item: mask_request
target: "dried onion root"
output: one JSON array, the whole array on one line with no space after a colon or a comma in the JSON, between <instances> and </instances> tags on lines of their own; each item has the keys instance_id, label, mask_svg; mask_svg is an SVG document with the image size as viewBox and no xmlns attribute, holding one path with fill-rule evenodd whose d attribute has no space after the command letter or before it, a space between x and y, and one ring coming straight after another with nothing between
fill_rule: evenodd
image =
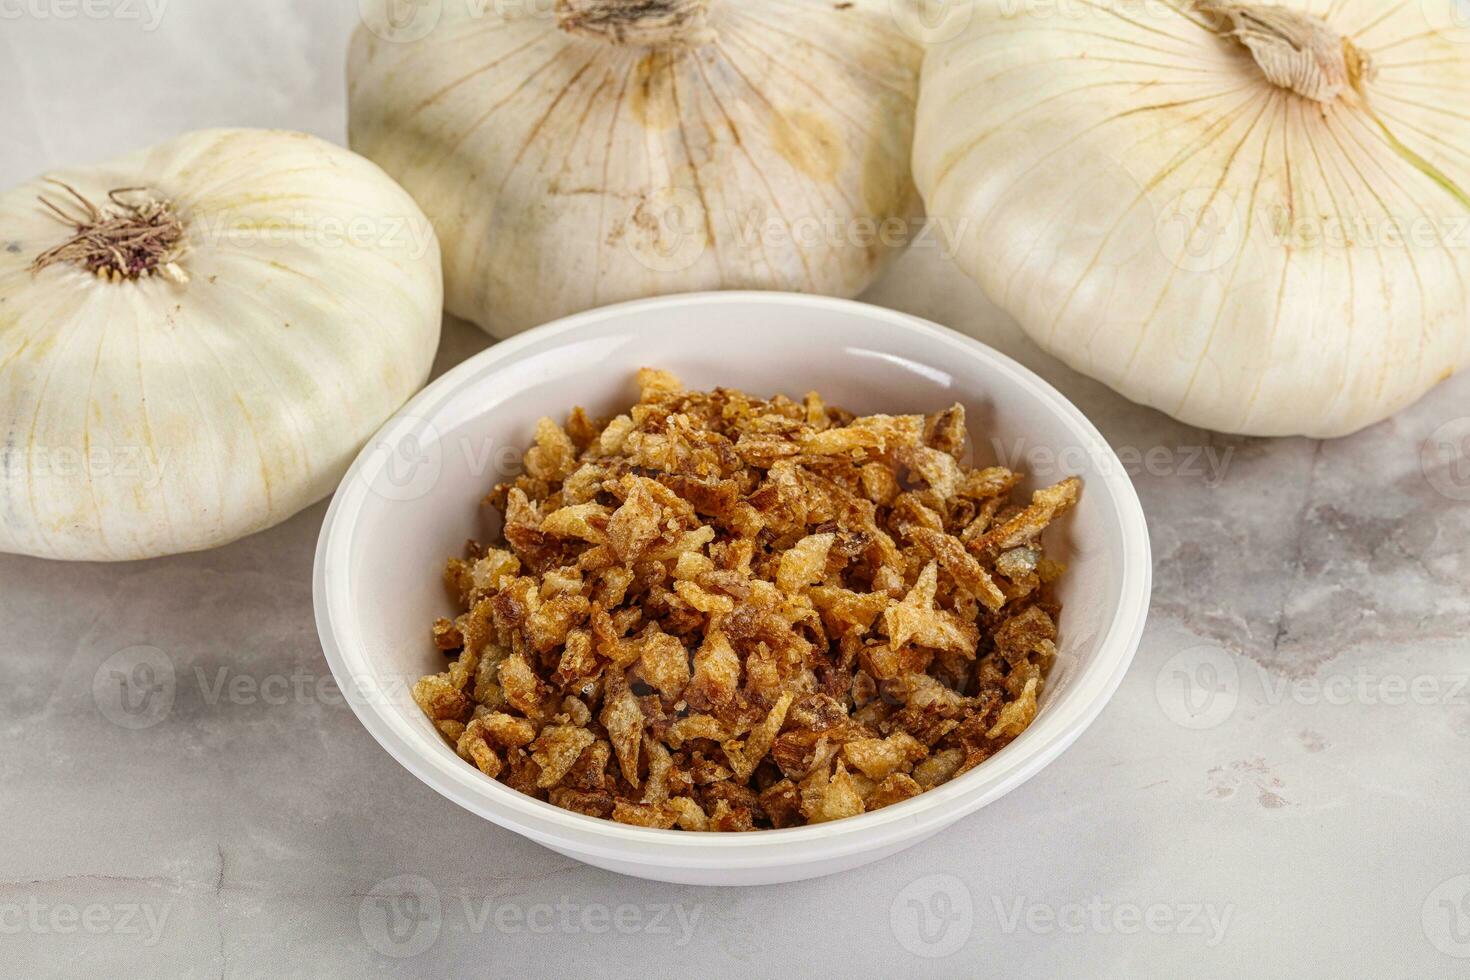
<instances>
[{"instance_id":1,"label":"dried onion root","mask_svg":"<svg viewBox=\"0 0 1470 980\"><path fill-rule=\"evenodd\" d=\"M181 284L189 280L179 263L186 249L185 228L170 204L151 195L144 187L117 188L107 194L112 207L104 210L67 183L53 179L47 180L69 194L70 200L56 201L42 194L38 199L59 221L75 228L74 236L37 256L31 265L33 275L57 263L72 263L105 280L120 281L159 275ZM128 194L144 195L136 202L124 199Z\"/></svg>"}]
</instances>

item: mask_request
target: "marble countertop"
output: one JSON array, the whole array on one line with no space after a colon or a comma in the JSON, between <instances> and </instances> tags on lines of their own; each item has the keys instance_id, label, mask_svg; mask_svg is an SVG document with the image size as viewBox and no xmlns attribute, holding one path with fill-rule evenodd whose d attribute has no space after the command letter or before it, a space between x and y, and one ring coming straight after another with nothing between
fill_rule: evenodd
<instances>
[{"instance_id":1,"label":"marble countertop","mask_svg":"<svg viewBox=\"0 0 1470 980\"><path fill-rule=\"evenodd\" d=\"M275 529L212 553L110 567L0 559L0 957L9 976L204 977L531 975L606 976L1174 976L1445 977L1470 969L1470 556L1470 376L1447 383L1400 417L1338 442L1212 436L1133 405L1039 353L934 247L913 249L866 298L965 330L1014 355L1059 387L1134 459L1157 562L1153 614L1134 667L1103 716L1062 759L1006 798L901 856L835 878L738 891L671 886L625 878L573 863L451 805L390 760L336 695L314 631L309 577L323 503ZM285 126L343 139L345 40L357 16L355 4L209 0L0 0L0 185L49 167L95 160L193 128L220 125ZM139 645L164 650L176 679L172 704L142 727L117 724L94 688L110 656ZM489 343L474 327L448 323L440 370ZM382 894L408 891L420 899L395 921L385 918Z\"/></svg>"}]
</instances>

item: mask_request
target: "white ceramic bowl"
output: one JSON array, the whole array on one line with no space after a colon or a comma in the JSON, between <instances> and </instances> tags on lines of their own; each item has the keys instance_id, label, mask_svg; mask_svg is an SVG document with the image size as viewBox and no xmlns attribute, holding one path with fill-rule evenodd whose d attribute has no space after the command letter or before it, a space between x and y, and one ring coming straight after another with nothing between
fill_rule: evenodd
<instances>
[{"instance_id":1,"label":"white ceramic bowl","mask_svg":"<svg viewBox=\"0 0 1470 980\"><path fill-rule=\"evenodd\" d=\"M315 562L314 592L319 634L333 673L365 727L401 764L449 800L559 852L607 869L651 879L698 884L755 884L796 880L853 868L909 847L1015 788L1061 754L1097 716L1121 681L1140 639L1149 603L1151 568L1146 523L1128 475L1093 426L1055 390L1018 364L969 338L906 315L853 302L769 292L682 295L592 311L519 335L466 361L429 386L381 431L348 472L327 514ZM1078 472L1087 481L1079 507L1048 533L1048 550L1071 564L1061 586L1060 652L1034 725L994 757L958 779L910 800L873 813L817 826L741 834L697 834L630 827L558 809L485 777L446 746L408 695L413 680L445 663L429 642L429 623L453 611L438 578L446 557L460 554L466 538L483 535L477 503L527 444L535 420L583 405L594 414L613 414L637 399L632 373L644 365L673 369L690 387L732 386L763 394L819 392L830 402L858 412L925 413L958 401L965 405L978 461L1019 450L1033 470L1032 487Z\"/></svg>"}]
</instances>

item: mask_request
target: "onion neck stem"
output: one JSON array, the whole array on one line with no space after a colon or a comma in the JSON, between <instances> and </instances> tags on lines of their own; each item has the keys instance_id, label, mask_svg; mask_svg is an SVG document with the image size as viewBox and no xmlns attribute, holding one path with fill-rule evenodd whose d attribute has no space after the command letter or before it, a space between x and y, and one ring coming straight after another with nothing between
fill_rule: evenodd
<instances>
[{"instance_id":1,"label":"onion neck stem","mask_svg":"<svg viewBox=\"0 0 1470 980\"><path fill-rule=\"evenodd\" d=\"M1229 0L1194 0L1194 7L1208 19L1212 28L1223 37L1233 39L1248 49L1262 73L1272 84L1324 105L1354 97L1357 108L1371 118L1392 151L1454 197L1462 205L1470 210L1470 195L1439 168L1402 142L1372 107L1367 85L1377 76L1373 58L1320 17L1277 6L1240 3Z\"/></svg>"},{"instance_id":2,"label":"onion neck stem","mask_svg":"<svg viewBox=\"0 0 1470 980\"><path fill-rule=\"evenodd\" d=\"M567 34L595 39L616 46L658 48L695 48L713 41L716 33L707 24L711 0L557 0L555 9L558 27Z\"/></svg>"},{"instance_id":3,"label":"onion neck stem","mask_svg":"<svg viewBox=\"0 0 1470 980\"><path fill-rule=\"evenodd\" d=\"M1233 39L1249 50L1259 69L1271 83L1310 100L1330 104L1347 92L1362 94L1365 83L1372 80L1376 73L1371 57L1320 17L1280 6L1234 2L1230 0L1195 0L1195 7L1209 19L1214 30L1223 37Z\"/></svg>"}]
</instances>

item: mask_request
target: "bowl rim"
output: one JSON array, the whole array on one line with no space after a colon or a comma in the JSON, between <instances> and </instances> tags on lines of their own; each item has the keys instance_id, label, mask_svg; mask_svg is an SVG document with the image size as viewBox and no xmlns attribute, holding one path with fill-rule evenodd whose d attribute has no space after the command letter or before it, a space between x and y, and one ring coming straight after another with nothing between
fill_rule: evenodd
<instances>
[{"instance_id":1,"label":"bowl rim","mask_svg":"<svg viewBox=\"0 0 1470 980\"><path fill-rule=\"evenodd\" d=\"M725 291L681 294L616 304L569 316L499 342L465 360L428 385L385 422L352 463L334 495L322 525L313 566L313 596L318 636L337 685L364 728L407 770L443 796L486 819L549 846L620 861L659 865L674 860L683 868L765 868L789 862L834 859L934 832L1008 793L1059 757L1099 715L1122 682L1141 640L1151 597L1151 550L1146 520L1132 481L1101 433L1072 403L1032 371L980 341L910 314L851 300L782 292ZM370 666L358 637L345 586L353 526L372 483L361 475L372 464L380 435L406 419L433 419L467 382L510 367L529 349L601 324L626 321L649 311L728 304L820 308L884 323L898 334L920 335L954 349L956 355L984 359L1056 414L1103 464L1088 484L1105 486L1122 539L1122 595L1087 670L1078 675L1076 693L1055 711L1042 711L1028 729L983 764L949 782L903 802L872 812L823 824L754 832L689 832L631 826L562 809L490 779L451 753L432 755L421 750L421 735L408 733L392 705L381 698L352 696L365 689L357 680Z\"/></svg>"}]
</instances>

